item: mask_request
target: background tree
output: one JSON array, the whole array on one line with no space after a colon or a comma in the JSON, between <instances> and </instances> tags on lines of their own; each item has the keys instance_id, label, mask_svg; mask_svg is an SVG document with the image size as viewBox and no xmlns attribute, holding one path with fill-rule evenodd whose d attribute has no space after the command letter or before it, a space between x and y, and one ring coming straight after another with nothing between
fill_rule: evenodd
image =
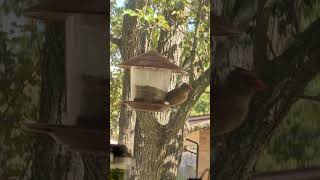
<instances>
[{"instance_id":1,"label":"background tree","mask_svg":"<svg viewBox=\"0 0 320 180\"><path fill-rule=\"evenodd\" d=\"M30 1L1 1L0 4L0 140L1 144L0 153L0 179L23 179L25 173L32 161L32 150L31 145L33 142L33 137L20 129L20 122L38 118L38 112L39 108L38 104L40 89L39 63L38 59L40 55L39 52L39 43L42 34L40 29L36 25L29 22L21 16L22 8L30 4Z\"/></svg>"},{"instance_id":2,"label":"background tree","mask_svg":"<svg viewBox=\"0 0 320 180\"><path fill-rule=\"evenodd\" d=\"M307 149L308 153L307 157L302 146L289 146L289 140L297 143L302 132L296 130L306 128L308 122L302 122L309 117L296 115L301 104L309 104L302 115L307 115L311 108L311 102L297 101L311 90L306 88L316 77L320 69L319 55L320 40L316 37L320 31L319 2L311 0L280 1L276 0L250 1L227 0L225 1L214 1L214 12L225 17L227 21L231 22L243 32L240 37L222 38L215 38L214 67L213 75L222 80L233 65L251 69L269 86L264 92L257 95L251 104L251 108L246 121L239 129L221 138L214 138L213 142L219 140L223 142L223 147L216 155L216 163L212 165L217 179L250 179L255 172L255 166L261 154L261 160L275 160L275 164L269 163L264 166L261 161L256 166L259 171L286 169L315 164L317 158L313 161L309 160L317 146ZM278 129L278 133L269 144L271 138L282 122L282 128ZM300 148L304 157L299 159L296 155ZM308 133L304 133L304 137L317 134L313 130ZM299 143L307 146L309 142ZM308 131L312 129L309 124ZM293 150L289 148L300 147ZM295 136L290 136L294 132ZM286 168L283 163L287 163Z\"/></svg>"},{"instance_id":3,"label":"background tree","mask_svg":"<svg viewBox=\"0 0 320 180\"><path fill-rule=\"evenodd\" d=\"M190 1L180 0L170 1L160 0L156 1L134 0L130 0L126 2L125 7L119 7L114 0L111 3L112 7L111 12L111 64L116 64L152 49L156 50L161 54L165 56L188 72L188 77L175 76L171 81L171 88L173 89L183 81L188 81L194 89L191 93L186 103L179 107L163 113L158 113L136 112L128 110L126 106L122 104L118 107L111 106L111 112L121 112L115 113L111 122L117 126L117 120L119 123L119 142L126 145L133 154L136 161L136 165L135 169L132 173L134 178L141 179L174 179L177 174L177 171L183 149L183 142L188 130L182 132L186 119L199 98L203 95L201 104L195 106L199 109L192 111L195 113L208 112L208 94L204 94L205 90L209 87L210 72L209 68L209 46L210 42L209 25L209 1ZM129 83L129 74L126 70L122 73L116 68L112 66L112 83L117 86L111 87L114 92L122 90L122 94L121 101L128 100L130 90ZM110 100L112 104L120 101L115 98ZM206 102L207 106L201 107L202 102ZM118 77L122 77L121 81L116 81Z\"/></svg>"}]
</instances>

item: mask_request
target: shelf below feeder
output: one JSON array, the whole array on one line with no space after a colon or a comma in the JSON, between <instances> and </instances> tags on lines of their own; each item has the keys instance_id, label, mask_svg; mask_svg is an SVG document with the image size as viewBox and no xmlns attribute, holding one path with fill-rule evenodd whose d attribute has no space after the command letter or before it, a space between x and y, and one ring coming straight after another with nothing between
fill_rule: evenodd
<instances>
[{"instance_id":1,"label":"shelf below feeder","mask_svg":"<svg viewBox=\"0 0 320 180\"><path fill-rule=\"evenodd\" d=\"M166 102L154 102L136 101L125 101L124 103L129 107L132 109L139 111L145 111L158 112L162 112L166 110L171 106L167 104L164 103Z\"/></svg>"},{"instance_id":2,"label":"shelf below feeder","mask_svg":"<svg viewBox=\"0 0 320 180\"><path fill-rule=\"evenodd\" d=\"M68 147L72 150L82 152L86 152L105 153L107 148L107 144L108 142L106 138L108 133L102 129L92 129L82 128L77 126L63 125L52 124L42 123L23 123L22 126L25 130L36 133L46 134L53 138L56 141Z\"/></svg>"}]
</instances>

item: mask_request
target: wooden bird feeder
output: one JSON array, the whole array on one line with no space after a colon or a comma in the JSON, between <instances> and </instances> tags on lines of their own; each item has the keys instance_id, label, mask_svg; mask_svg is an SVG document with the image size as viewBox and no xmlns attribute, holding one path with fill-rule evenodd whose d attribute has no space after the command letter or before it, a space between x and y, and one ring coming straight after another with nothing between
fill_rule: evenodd
<instances>
[{"instance_id":1,"label":"wooden bird feeder","mask_svg":"<svg viewBox=\"0 0 320 180\"><path fill-rule=\"evenodd\" d=\"M222 17L215 15L213 15L213 35L216 36L237 36L241 34L241 32L239 30L227 23L226 22Z\"/></svg>"},{"instance_id":2,"label":"wooden bird feeder","mask_svg":"<svg viewBox=\"0 0 320 180\"><path fill-rule=\"evenodd\" d=\"M173 63L155 51L151 51L144 54L135 57L120 64L119 67L126 68L130 70L130 84L131 90L130 95L131 95L129 100L125 102L127 106L134 110L143 111L147 111L160 112L165 110L170 107L165 101L166 96L169 90L170 80L173 73L181 73L184 71Z\"/></svg>"},{"instance_id":3,"label":"wooden bird feeder","mask_svg":"<svg viewBox=\"0 0 320 180\"><path fill-rule=\"evenodd\" d=\"M97 0L90 1L84 0L47 0L25 10L24 15L29 17L52 22L58 21L65 24L65 37L66 57L65 61L66 87L66 111L62 112L62 121L64 125L74 126L69 128L77 127L78 118L86 119L89 123L82 124L89 124L98 119L107 123L106 118L106 114L107 84L109 83L106 78L108 74L107 70L108 66L106 57L107 43L107 31L108 29L105 18L106 8L107 1ZM80 127L85 129L87 127Z\"/></svg>"}]
</instances>

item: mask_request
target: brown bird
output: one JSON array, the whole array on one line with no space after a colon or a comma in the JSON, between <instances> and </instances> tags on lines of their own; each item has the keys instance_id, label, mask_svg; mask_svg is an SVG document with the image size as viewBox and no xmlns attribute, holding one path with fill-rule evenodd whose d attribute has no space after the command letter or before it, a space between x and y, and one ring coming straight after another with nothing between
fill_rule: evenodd
<instances>
[{"instance_id":1,"label":"brown bird","mask_svg":"<svg viewBox=\"0 0 320 180\"><path fill-rule=\"evenodd\" d=\"M249 109L249 105L251 100L253 96L256 92L264 89L265 87L264 83L256 78L256 76L251 72L247 70L241 68L237 68L230 72L222 86L218 87L215 93L216 99L214 102L215 108L215 112L213 116L215 123L216 128L215 130L215 134L218 135L224 134L232 131L239 127L244 121L247 115Z\"/></svg>"},{"instance_id":2,"label":"brown bird","mask_svg":"<svg viewBox=\"0 0 320 180\"><path fill-rule=\"evenodd\" d=\"M31 132L45 134L53 138L56 142L60 143L70 149L75 151L82 152L89 152L97 154L104 153L106 152L108 142L106 138L106 131L102 129L91 129L81 128L76 126L58 125L54 124L38 123L23 123L23 129Z\"/></svg>"},{"instance_id":3,"label":"brown bird","mask_svg":"<svg viewBox=\"0 0 320 180\"><path fill-rule=\"evenodd\" d=\"M187 100L189 92L193 89L192 88L189 84L183 83L181 86L181 87L174 89L168 93L166 97L166 101L171 105L179 105L183 103Z\"/></svg>"}]
</instances>

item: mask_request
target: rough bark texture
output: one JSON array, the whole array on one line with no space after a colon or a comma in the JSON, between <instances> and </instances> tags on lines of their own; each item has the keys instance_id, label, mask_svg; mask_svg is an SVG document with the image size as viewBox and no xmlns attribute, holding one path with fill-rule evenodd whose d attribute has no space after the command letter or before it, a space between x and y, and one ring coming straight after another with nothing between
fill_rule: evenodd
<instances>
[{"instance_id":1,"label":"rough bark texture","mask_svg":"<svg viewBox=\"0 0 320 180\"><path fill-rule=\"evenodd\" d=\"M35 180L41 180L45 179L50 180L77 180L106 179L106 169L107 165L105 156L101 157L95 157L92 155L82 154L69 151L59 144L55 143L51 138L43 135L37 135L34 146L34 158L31 169L31 174L30 179ZM64 30L64 24L58 23L54 24L47 24L46 26L45 41L43 47L41 62L41 90L40 109L39 122L61 124L61 117L64 110L65 104L65 49L63 45L65 44Z\"/></svg>"},{"instance_id":2,"label":"rough bark texture","mask_svg":"<svg viewBox=\"0 0 320 180\"><path fill-rule=\"evenodd\" d=\"M279 125L297 99L297 95L303 94L304 90L308 83L317 75L320 70L319 52L320 43L319 39L315 38L320 31L320 20L318 19L313 23L303 32L299 34L292 34L288 33L287 36L282 36L277 33L279 27L275 25L278 20L275 18L268 20L268 25L263 22L257 22L267 19L261 0L255 8L248 8L252 5L245 4L250 1L237 1L231 0L222 5L215 1L215 5L221 7L218 11L223 12L231 19L239 19L240 14L256 14L249 19L256 20L256 26L253 27L254 31L247 31L247 36L253 35L254 38L250 38L248 43L241 42L240 38L245 39L245 35L236 39L225 40L226 42L221 41L216 37L216 54L214 54L217 69L221 68L225 71L216 71L215 74L224 74L232 64L243 66L256 71L259 76L268 86L267 90L257 95L251 104L249 113L246 122L237 130L223 137L212 137L212 145L216 148L212 151L214 158L214 162L211 166L215 174L214 179L243 180L251 179L254 172L254 166L259 156L263 149L268 143L273 132ZM238 3L238 8L232 8L228 10L230 4L242 2L241 6ZM252 12L239 12L239 7L248 6L247 10ZM268 37L273 45L267 49ZM216 142L223 142L221 147L217 149ZM276 46L276 51L272 53L272 46ZM288 38L293 38L293 42L288 43ZM231 16L236 13L238 16ZM214 135L214 128L212 132Z\"/></svg>"}]
</instances>

